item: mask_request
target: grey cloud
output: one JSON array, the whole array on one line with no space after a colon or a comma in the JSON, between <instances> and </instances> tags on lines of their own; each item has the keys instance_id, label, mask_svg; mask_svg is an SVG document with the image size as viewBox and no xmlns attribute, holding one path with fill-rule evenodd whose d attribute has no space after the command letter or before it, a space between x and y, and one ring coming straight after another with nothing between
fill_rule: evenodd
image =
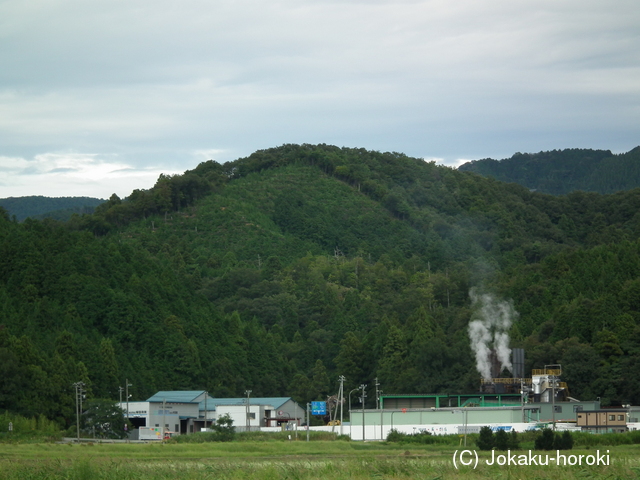
<instances>
[{"instance_id":1,"label":"grey cloud","mask_svg":"<svg viewBox=\"0 0 640 480\"><path fill-rule=\"evenodd\" d=\"M217 150L222 161L286 142L319 142L405 152L410 155L442 158L444 162L566 147L593 147L627 151L638 143L640 40L636 32L640 14L635 1L603 2L595 0L528 0L517 2L503 0L353 1L201 1L97 0L93 2L35 0L0 3L0 155L30 158L49 152L72 151L116 155L139 168L192 168L201 157L192 152Z\"/></svg>"}]
</instances>

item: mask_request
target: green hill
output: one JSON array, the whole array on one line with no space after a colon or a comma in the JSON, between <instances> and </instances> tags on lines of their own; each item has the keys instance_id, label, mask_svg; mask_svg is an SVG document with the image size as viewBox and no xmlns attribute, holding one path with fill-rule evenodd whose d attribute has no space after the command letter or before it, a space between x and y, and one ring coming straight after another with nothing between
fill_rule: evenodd
<instances>
[{"instance_id":1,"label":"green hill","mask_svg":"<svg viewBox=\"0 0 640 480\"><path fill-rule=\"evenodd\" d=\"M64 221L68 220L74 214L83 214L92 213L95 207L104 202L104 200L95 198L85 197L56 197L34 196L28 196L24 197L9 197L0 199L0 207L4 208L11 216L15 215L18 221L22 221L29 217L38 219L49 218Z\"/></svg>"},{"instance_id":2,"label":"green hill","mask_svg":"<svg viewBox=\"0 0 640 480\"><path fill-rule=\"evenodd\" d=\"M640 187L640 146L626 153L615 155L607 150L574 149L558 150L528 154L517 153L510 158L501 160L485 159L468 162L459 167L460 171L473 172L505 182L514 182L540 192L558 195L562 195L578 190L608 194Z\"/></svg>"},{"instance_id":3,"label":"green hill","mask_svg":"<svg viewBox=\"0 0 640 480\"><path fill-rule=\"evenodd\" d=\"M160 177L152 190L136 190L124 201L114 195L91 215L75 216L68 222L26 220L19 224L0 214L0 408L28 415L41 413L67 424L74 418L72 383L83 379L90 387L89 396L118 399L118 388L128 377L134 400L143 399L161 389L207 389L213 396L240 396L248 388L257 396L291 395L304 402L336 391L337 375L346 375L348 388L378 380L386 393L448 393L477 391L480 377L468 336L468 323L479 314L469 295L472 288L513 304L519 315L510 329L511 346L526 348L527 370L561 362L574 397L603 399L604 403L640 403L640 213L640 189L609 195L578 192L556 197L402 155L320 145L283 145L222 165L209 161L182 175Z\"/></svg>"}]
</instances>

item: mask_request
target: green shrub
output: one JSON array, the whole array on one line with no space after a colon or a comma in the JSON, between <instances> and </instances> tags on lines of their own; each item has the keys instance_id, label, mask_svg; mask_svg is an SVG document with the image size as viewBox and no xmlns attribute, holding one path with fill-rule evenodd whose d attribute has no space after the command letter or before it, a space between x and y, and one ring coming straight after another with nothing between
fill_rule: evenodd
<instances>
[{"instance_id":1,"label":"green shrub","mask_svg":"<svg viewBox=\"0 0 640 480\"><path fill-rule=\"evenodd\" d=\"M174 437L175 442L180 443L194 443L217 442L226 442L234 440L236 432L233 425L233 421L230 416L227 414L218 418L215 423L210 426L213 431L203 432L199 432L188 435L181 435Z\"/></svg>"},{"instance_id":2,"label":"green shrub","mask_svg":"<svg viewBox=\"0 0 640 480\"><path fill-rule=\"evenodd\" d=\"M573 437L569 431L565 431L562 433L558 433L555 435L553 449L556 450L569 450L573 448Z\"/></svg>"},{"instance_id":3,"label":"green shrub","mask_svg":"<svg viewBox=\"0 0 640 480\"><path fill-rule=\"evenodd\" d=\"M433 435L427 431L418 431L412 434L408 434L400 432L394 429L388 433L386 440L388 442L403 443L426 444L438 444L455 445L459 438L455 435Z\"/></svg>"},{"instance_id":4,"label":"green shrub","mask_svg":"<svg viewBox=\"0 0 640 480\"><path fill-rule=\"evenodd\" d=\"M518 434L515 430L511 430L510 435L509 433L508 448L510 450L518 450L520 447Z\"/></svg>"},{"instance_id":5,"label":"green shrub","mask_svg":"<svg viewBox=\"0 0 640 480\"><path fill-rule=\"evenodd\" d=\"M496 431L494 439L494 444L496 449L501 451L505 451L510 449L509 444L509 436L505 430L500 429Z\"/></svg>"},{"instance_id":6,"label":"green shrub","mask_svg":"<svg viewBox=\"0 0 640 480\"><path fill-rule=\"evenodd\" d=\"M572 437L575 447L587 447L608 446L625 445L640 444L640 431L631 431L633 432L596 434L585 432L573 432Z\"/></svg>"},{"instance_id":7,"label":"green shrub","mask_svg":"<svg viewBox=\"0 0 640 480\"><path fill-rule=\"evenodd\" d=\"M541 432L541 434L536 438L535 443L535 450L554 450L554 439L555 441L554 432L548 428L544 428Z\"/></svg>"},{"instance_id":8,"label":"green shrub","mask_svg":"<svg viewBox=\"0 0 640 480\"><path fill-rule=\"evenodd\" d=\"M492 450L495 444L495 440L492 429L487 426L483 426L480 430L479 435L476 441L476 444L479 450Z\"/></svg>"},{"instance_id":9,"label":"green shrub","mask_svg":"<svg viewBox=\"0 0 640 480\"><path fill-rule=\"evenodd\" d=\"M0 416L0 442L32 442L53 441L61 439L63 434L57 423L50 420L41 414L38 417L28 418L6 412ZM10 423L12 427L11 432L9 428Z\"/></svg>"}]
</instances>

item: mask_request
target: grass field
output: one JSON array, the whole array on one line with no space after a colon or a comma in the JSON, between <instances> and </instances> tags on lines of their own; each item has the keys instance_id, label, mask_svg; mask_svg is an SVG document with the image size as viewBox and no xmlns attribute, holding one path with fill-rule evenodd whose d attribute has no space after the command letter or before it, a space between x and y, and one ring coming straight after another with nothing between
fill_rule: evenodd
<instances>
[{"instance_id":1,"label":"grass field","mask_svg":"<svg viewBox=\"0 0 640 480\"><path fill-rule=\"evenodd\" d=\"M624 479L640 477L640 447L633 445L600 448L601 454L609 449L611 466L487 466L483 461L490 458L490 453L482 451L478 468L465 467L459 470L454 469L452 458L455 449L447 446L415 445L410 446L337 441L295 442L242 442L191 444L35 444L0 444L0 480L59 479L71 480L90 479L305 479L457 479L461 478L526 479ZM595 448L561 452L573 455L594 455Z\"/></svg>"}]
</instances>

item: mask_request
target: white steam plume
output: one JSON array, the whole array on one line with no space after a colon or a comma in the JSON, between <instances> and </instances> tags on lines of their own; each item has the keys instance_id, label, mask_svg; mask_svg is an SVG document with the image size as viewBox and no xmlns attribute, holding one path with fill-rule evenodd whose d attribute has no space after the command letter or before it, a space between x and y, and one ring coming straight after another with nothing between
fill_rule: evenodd
<instances>
[{"instance_id":1,"label":"white steam plume","mask_svg":"<svg viewBox=\"0 0 640 480\"><path fill-rule=\"evenodd\" d=\"M512 372L511 354L508 331L514 321L518 316L511 301L500 301L490 294L478 294L473 287L469 293L472 302L472 306L475 310L472 320L469 325L469 334L471 345L476 357L476 366L478 371L486 381L491 379L491 362L490 353L493 348L501 365L501 369L505 368Z\"/></svg>"}]
</instances>

